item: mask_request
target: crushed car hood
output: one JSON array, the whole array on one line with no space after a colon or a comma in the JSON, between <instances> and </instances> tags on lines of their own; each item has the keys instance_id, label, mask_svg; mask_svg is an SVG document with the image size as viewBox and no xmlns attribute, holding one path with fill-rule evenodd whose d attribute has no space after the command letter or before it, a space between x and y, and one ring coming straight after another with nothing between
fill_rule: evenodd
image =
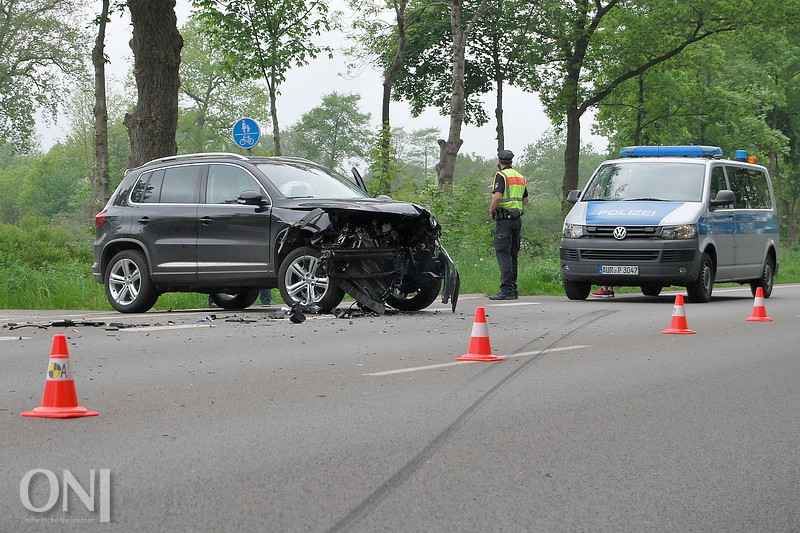
<instances>
[{"instance_id":1,"label":"crushed car hood","mask_svg":"<svg viewBox=\"0 0 800 533\"><path fill-rule=\"evenodd\" d=\"M429 211L415 204L400 201L367 198L363 199L297 199L293 201L285 207L295 207L301 209L314 209L319 208L327 211L334 210L359 211L411 216L418 216L422 213L429 213Z\"/></svg>"}]
</instances>

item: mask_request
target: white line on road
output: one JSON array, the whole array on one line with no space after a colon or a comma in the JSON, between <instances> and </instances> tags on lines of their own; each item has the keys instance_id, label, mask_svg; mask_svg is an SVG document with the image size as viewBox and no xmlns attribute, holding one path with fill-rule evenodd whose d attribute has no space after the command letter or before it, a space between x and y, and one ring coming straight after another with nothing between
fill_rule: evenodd
<instances>
[{"instance_id":1,"label":"white line on road","mask_svg":"<svg viewBox=\"0 0 800 533\"><path fill-rule=\"evenodd\" d=\"M17 340L29 340L30 338L31 337L27 337L13 336L15 337L9 336L2 336L1 338L0 336L0 341Z\"/></svg>"},{"instance_id":2,"label":"white line on road","mask_svg":"<svg viewBox=\"0 0 800 533\"><path fill-rule=\"evenodd\" d=\"M205 322L201 324L170 325L160 326L149 326L133 327L127 328L123 326L120 331L132 332L151 331L165 330L178 329L197 328L204 327L210 327L213 325Z\"/></svg>"},{"instance_id":3,"label":"white line on road","mask_svg":"<svg viewBox=\"0 0 800 533\"><path fill-rule=\"evenodd\" d=\"M438 364L413 367L404 368L371 373L361 374L364 376L383 376L399 374L419 371L440 369L458 365L471 363L475 361L453 361L453 362ZM533 351L516 353L502 356L506 358L511 358L543 354L541 353L559 352L577 349L588 348L588 345L575 345L545 350L537 350Z\"/></svg>"}]
</instances>

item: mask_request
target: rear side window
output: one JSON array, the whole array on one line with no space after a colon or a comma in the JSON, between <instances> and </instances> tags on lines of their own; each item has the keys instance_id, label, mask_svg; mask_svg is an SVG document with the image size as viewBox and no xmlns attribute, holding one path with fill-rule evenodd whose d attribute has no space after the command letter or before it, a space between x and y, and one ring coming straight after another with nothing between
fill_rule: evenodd
<instances>
[{"instance_id":1,"label":"rear side window","mask_svg":"<svg viewBox=\"0 0 800 533\"><path fill-rule=\"evenodd\" d=\"M736 167L727 167L728 181L729 179L731 189L736 195L736 202L733 208L742 209L771 209L772 205L766 173L755 169Z\"/></svg>"},{"instance_id":2,"label":"rear side window","mask_svg":"<svg viewBox=\"0 0 800 533\"><path fill-rule=\"evenodd\" d=\"M198 187L201 177L202 165L191 165L189 166L168 168L145 173L140 176L131 193L131 201L138 203L198 203Z\"/></svg>"}]
</instances>

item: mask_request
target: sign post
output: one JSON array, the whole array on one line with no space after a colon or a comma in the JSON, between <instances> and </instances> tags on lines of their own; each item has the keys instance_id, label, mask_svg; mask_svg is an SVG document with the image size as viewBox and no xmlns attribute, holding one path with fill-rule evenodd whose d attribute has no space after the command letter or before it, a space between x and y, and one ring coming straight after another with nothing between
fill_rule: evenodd
<instances>
[{"instance_id":1,"label":"sign post","mask_svg":"<svg viewBox=\"0 0 800 533\"><path fill-rule=\"evenodd\" d=\"M258 123L252 119L248 118L240 118L234 125L232 129L232 137L237 146L248 150L248 155L252 155L252 147L256 145L260 138L260 129Z\"/></svg>"}]
</instances>

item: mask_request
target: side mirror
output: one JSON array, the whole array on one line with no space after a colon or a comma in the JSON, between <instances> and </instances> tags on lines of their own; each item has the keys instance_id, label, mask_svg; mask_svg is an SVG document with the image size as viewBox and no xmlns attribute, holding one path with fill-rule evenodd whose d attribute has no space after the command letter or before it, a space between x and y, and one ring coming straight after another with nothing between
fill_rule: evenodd
<instances>
[{"instance_id":1,"label":"side mirror","mask_svg":"<svg viewBox=\"0 0 800 533\"><path fill-rule=\"evenodd\" d=\"M735 193L730 190L719 190L715 198L711 200L710 204L715 207L720 206L731 205L735 203L736 199Z\"/></svg>"},{"instance_id":2,"label":"side mirror","mask_svg":"<svg viewBox=\"0 0 800 533\"><path fill-rule=\"evenodd\" d=\"M579 199L581 192L581 190L571 190L568 194L566 200L568 203L575 204Z\"/></svg>"},{"instance_id":3,"label":"side mirror","mask_svg":"<svg viewBox=\"0 0 800 533\"><path fill-rule=\"evenodd\" d=\"M253 190L248 190L240 193L239 197L237 199L237 203L244 205L265 206L269 205L268 199L265 199L261 192Z\"/></svg>"}]
</instances>

